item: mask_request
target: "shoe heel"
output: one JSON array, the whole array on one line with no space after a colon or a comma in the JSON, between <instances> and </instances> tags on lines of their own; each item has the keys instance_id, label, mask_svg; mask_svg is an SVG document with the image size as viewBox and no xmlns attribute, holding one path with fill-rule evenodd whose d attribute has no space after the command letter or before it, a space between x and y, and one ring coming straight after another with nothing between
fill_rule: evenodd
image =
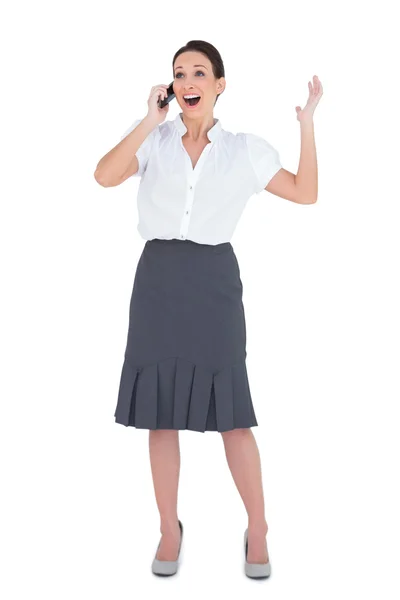
<instances>
[{"instance_id":1,"label":"shoe heel","mask_svg":"<svg viewBox=\"0 0 400 600\"><path fill-rule=\"evenodd\" d=\"M271 569L270 560L266 563L251 563L247 562L248 536L248 529L246 529L244 535L244 544L245 564L244 562L245 574L250 578L255 578L260 579L269 577L271 573Z\"/></svg>"},{"instance_id":2,"label":"shoe heel","mask_svg":"<svg viewBox=\"0 0 400 600\"><path fill-rule=\"evenodd\" d=\"M174 561L160 560L154 557L152 564L152 570L153 574L160 576L170 576L176 574L178 570L181 549L183 537L183 525L180 520L178 520L181 533L181 538L179 546L178 554L178 558ZM156 557L161 541L160 539L155 555Z\"/></svg>"}]
</instances>

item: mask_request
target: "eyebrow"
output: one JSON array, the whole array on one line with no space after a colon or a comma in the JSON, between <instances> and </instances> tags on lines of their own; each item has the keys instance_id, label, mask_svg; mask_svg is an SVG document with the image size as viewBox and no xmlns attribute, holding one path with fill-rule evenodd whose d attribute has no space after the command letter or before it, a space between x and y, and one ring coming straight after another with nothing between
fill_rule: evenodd
<instances>
[{"instance_id":1,"label":"eyebrow","mask_svg":"<svg viewBox=\"0 0 400 600\"><path fill-rule=\"evenodd\" d=\"M208 68L203 65L192 65L195 67L203 67L207 69ZM175 67L175 69L182 68L184 67L180 66L179 67Z\"/></svg>"}]
</instances>

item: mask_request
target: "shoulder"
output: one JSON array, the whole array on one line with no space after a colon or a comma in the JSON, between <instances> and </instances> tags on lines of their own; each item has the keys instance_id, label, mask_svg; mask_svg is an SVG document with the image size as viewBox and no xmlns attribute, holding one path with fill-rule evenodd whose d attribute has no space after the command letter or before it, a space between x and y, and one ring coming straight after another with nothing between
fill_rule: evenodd
<instances>
[{"instance_id":1,"label":"shoulder","mask_svg":"<svg viewBox=\"0 0 400 600\"><path fill-rule=\"evenodd\" d=\"M245 145L247 159L251 166L254 177L255 185L255 192L258 193L265 189L271 179L282 167L279 154L276 148L266 139L259 135L251 133L239 133L242 138Z\"/></svg>"},{"instance_id":2,"label":"shoulder","mask_svg":"<svg viewBox=\"0 0 400 600\"><path fill-rule=\"evenodd\" d=\"M242 135L247 150L249 154L250 158L256 158L260 155L269 154L273 155L278 152L275 148L268 140L261 136L253 133L242 133L238 135Z\"/></svg>"},{"instance_id":3,"label":"shoulder","mask_svg":"<svg viewBox=\"0 0 400 600\"><path fill-rule=\"evenodd\" d=\"M255 170L259 169L265 169L267 164L268 165L274 168L280 165L280 156L278 151L271 142L259 135L251 133L242 133L241 135L244 141L247 156L249 161Z\"/></svg>"},{"instance_id":4,"label":"shoulder","mask_svg":"<svg viewBox=\"0 0 400 600\"><path fill-rule=\"evenodd\" d=\"M229 146L242 149L249 156L250 160L255 159L260 155L264 155L267 153L272 153L276 152L274 146L267 140L261 136L252 133L244 132L233 133L228 131L223 131L222 140Z\"/></svg>"},{"instance_id":5,"label":"shoulder","mask_svg":"<svg viewBox=\"0 0 400 600\"><path fill-rule=\"evenodd\" d=\"M169 136L173 134L176 129L173 120L167 120L158 125L158 130L159 136L160 138L164 138Z\"/></svg>"},{"instance_id":6,"label":"shoulder","mask_svg":"<svg viewBox=\"0 0 400 600\"><path fill-rule=\"evenodd\" d=\"M234 133L225 129L221 129L220 134L218 138L218 144L222 146L226 152L227 152L231 155L232 151L235 155L239 151L246 152L246 144L243 133Z\"/></svg>"}]
</instances>

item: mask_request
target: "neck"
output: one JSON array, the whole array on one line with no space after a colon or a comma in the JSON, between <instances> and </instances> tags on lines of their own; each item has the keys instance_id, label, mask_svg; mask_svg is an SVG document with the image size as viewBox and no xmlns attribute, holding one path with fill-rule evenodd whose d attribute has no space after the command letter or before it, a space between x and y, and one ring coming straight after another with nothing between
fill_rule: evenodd
<instances>
[{"instance_id":1,"label":"neck","mask_svg":"<svg viewBox=\"0 0 400 600\"><path fill-rule=\"evenodd\" d=\"M212 115L207 115L203 117L191 118L181 113L181 118L187 130L184 136L193 141L197 141L201 139L208 139L207 134L210 129L214 126L217 120Z\"/></svg>"}]
</instances>

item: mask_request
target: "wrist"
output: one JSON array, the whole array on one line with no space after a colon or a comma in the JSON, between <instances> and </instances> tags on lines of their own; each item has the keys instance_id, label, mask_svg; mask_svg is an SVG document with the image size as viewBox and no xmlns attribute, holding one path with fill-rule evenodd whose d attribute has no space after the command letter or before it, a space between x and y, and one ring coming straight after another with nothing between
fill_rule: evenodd
<instances>
[{"instance_id":1,"label":"wrist","mask_svg":"<svg viewBox=\"0 0 400 600\"><path fill-rule=\"evenodd\" d=\"M144 122L150 127L153 129L155 127L159 124L159 121L150 115L148 114L144 117L143 122Z\"/></svg>"},{"instance_id":2,"label":"wrist","mask_svg":"<svg viewBox=\"0 0 400 600\"><path fill-rule=\"evenodd\" d=\"M313 116L311 116L304 119L299 120L301 128L302 127L309 128L314 126Z\"/></svg>"}]
</instances>

